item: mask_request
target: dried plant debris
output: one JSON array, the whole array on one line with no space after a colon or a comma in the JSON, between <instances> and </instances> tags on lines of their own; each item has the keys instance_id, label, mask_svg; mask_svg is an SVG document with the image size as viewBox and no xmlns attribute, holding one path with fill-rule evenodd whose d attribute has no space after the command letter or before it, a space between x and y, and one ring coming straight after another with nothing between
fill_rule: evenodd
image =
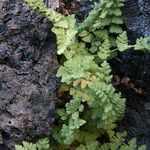
<instances>
[{"instance_id":1,"label":"dried plant debris","mask_svg":"<svg viewBox=\"0 0 150 150\"><path fill-rule=\"evenodd\" d=\"M121 85L121 84L128 88L130 90L134 90L137 94L146 95L147 93L145 90L139 87L137 87L131 82L129 77L125 77L121 78L117 75L114 75L113 78L112 84L115 86Z\"/></svg>"},{"instance_id":2,"label":"dried plant debris","mask_svg":"<svg viewBox=\"0 0 150 150\"><path fill-rule=\"evenodd\" d=\"M70 14L77 13L77 12L79 9L80 4L82 0L59 0L59 10L58 8L59 12L60 12L66 16Z\"/></svg>"}]
</instances>

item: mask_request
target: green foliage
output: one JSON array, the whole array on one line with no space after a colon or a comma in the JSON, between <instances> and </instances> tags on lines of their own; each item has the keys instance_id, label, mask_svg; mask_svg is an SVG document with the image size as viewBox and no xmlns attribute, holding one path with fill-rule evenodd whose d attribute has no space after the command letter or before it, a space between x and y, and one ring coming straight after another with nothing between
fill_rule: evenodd
<instances>
[{"instance_id":1,"label":"green foliage","mask_svg":"<svg viewBox=\"0 0 150 150\"><path fill-rule=\"evenodd\" d=\"M90 72L93 70L98 68L98 66L94 63L90 63L93 61L94 57L92 56L84 56L81 55L74 57L71 59L70 59L64 63L64 66L61 66L59 70L58 71L57 75L58 77L62 77L62 80L61 81L66 83L69 84L74 81L74 80L79 79L83 77L83 78L87 79L89 78L91 74ZM75 69L72 69L73 68Z\"/></svg>"},{"instance_id":2,"label":"green foliage","mask_svg":"<svg viewBox=\"0 0 150 150\"><path fill-rule=\"evenodd\" d=\"M99 3L95 3L94 8L89 14L87 18L81 23L76 22L74 15L64 16L51 9L45 7L42 0L26 0L32 8L38 10L53 23L52 31L56 34L58 50L57 53L62 54L66 57L66 61L60 67L56 76L61 77L61 82L69 86L72 99L66 103L65 108L61 108L57 110L58 115L60 116L59 125L54 131L53 138L57 141L55 141L52 149L70 150L73 145L76 150L129 150L127 149L133 150L137 149L136 141L134 138L127 143L125 141L126 133L115 133L114 130L116 126L115 123L123 117L125 106L125 100L120 93L117 93L111 82L112 79L111 70L107 60L113 58L117 52L121 52L133 47L136 50L145 49L150 50L150 46L148 43L148 39L144 38L137 39L136 45L129 45L126 32L123 32L121 25L123 24L122 17L122 13L121 9L124 5L124 0L100 0ZM47 141L42 140L34 144L23 142L23 146L16 146L16 150L22 150L35 149L50 149ZM106 136L106 142L102 143L100 139L104 136ZM138 150L144 150L146 146L141 146Z\"/></svg>"},{"instance_id":3,"label":"green foliage","mask_svg":"<svg viewBox=\"0 0 150 150\"><path fill-rule=\"evenodd\" d=\"M22 142L22 147L21 145L17 145L15 146L15 150L51 150L49 144L49 139L48 138L44 138L39 140L38 140L36 144L31 143L27 142Z\"/></svg>"},{"instance_id":4,"label":"green foliage","mask_svg":"<svg viewBox=\"0 0 150 150\"><path fill-rule=\"evenodd\" d=\"M88 17L82 22L84 23L80 23L78 29L80 30L78 31L86 30L84 29L91 31L91 30L95 30L95 28L99 29L102 28L102 29L106 26L112 25L116 25L116 27L121 27L118 25L123 24L122 17L121 19L122 12L120 8L124 6L123 2L126 0L102 0L104 1L99 1L99 3L95 3L94 9L90 12ZM114 29L113 32L115 33L117 32L118 34L117 28L116 32Z\"/></svg>"},{"instance_id":5,"label":"green foliage","mask_svg":"<svg viewBox=\"0 0 150 150\"><path fill-rule=\"evenodd\" d=\"M36 146L38 150L50 150L49 139L47 138L43 138L45 139L41 139L37 141Z\"/></svg>"},{"instance_id":6,"label":"green foliage","mask_svg":"<svg viewBox=\"0 0 150 150\"><path fill-rule=\"evenodd\" d=\"M111 53L110 48L110 44L109 40L106 39L99 47L99 50L98 55L102 60L106 60L110 55Z\"/></svg>"},{"instance_id":7,"label":"green foliage","mask_svg":"<svg viewBox=\"0 0 150 150\"><path fill-rule=\"evenodd\" d=\"M139 50L143 49L146 50L150 50L150 44L148 42L149 39L147 38L141 38L137 39L135 47L135 50Z\"/></svg>"},{"instance_id":8,"label":"green foliage","mask_svg":"<svg viewBox=\"0 0 150 150\"><path fill-rule=\"evenodd\" d=\"M16 145L15 148L17 150L36 150L36 145L28 142L23 142L23 146L19 145Z\"/></svg>"},{"instance_id":9,"label":"green foliage","mask_svg":"<svg viewBox=\"0 0 150 150\"><path fill-rule=\"evenodd\" d=\"M124 31L123 33L118 36L116 41L117 45L118 48L120 52L121 52L129 48L128 44L128 40L126 32Z\"/></svg>"},{"instance_id":10,"label":"green foliage","mask_svg":"<svg viewBox=\"0 0 150 150\"><path fill-rule=\"evenodd\" d=\"M100 150L119 150L117 149L122 150L136 150L134 149L141 150L145 150L146 148L147 147L143 145L137 148L136 139L134 138L127 142L129 143L125 144L125 138L127 135L127 133L125 132L121 132L123 133L116 133L116 135L112 137L109 143L107 143L103 144L100 148Z\"/></svg>"},{"instance_id":11,"label":"green foliage","mask_svg":"<svg viewBox=\"0 0 150 150\"><path fill-rule=\"evenodd\" d=\"M64 53L64 52L71 43L74 42L75 38L75 33L76 35L77 31L75 27L76 26L75 22L76 24L75 19L73 14L72 16L68 16L67 19L64 19L63 17L57 22L53 24L54 26L52 30L57 36L57 40L58 52L56 53L60 54ZM50 14L52 13L50 12L49 12Z\"/></svg>"},{"instance_id":12,"label":"green foliage","mask_svg":"<svg viewBox=\"0 0 150 150\"><path fill-rule=\"evenodd\" d=\"M52 9L46 8L43 2L43 0L26 0L32 8L37 10L41 12L46 18L53 22L53 26L52 30L57 36L57 46L58 50L57 53L60 54L64 53L64 52L71 43L75 40L75 36L77 32L76 26L76 22L75 17L74 15L70 15L66 17Z\"/></svg>"}]
</instances>

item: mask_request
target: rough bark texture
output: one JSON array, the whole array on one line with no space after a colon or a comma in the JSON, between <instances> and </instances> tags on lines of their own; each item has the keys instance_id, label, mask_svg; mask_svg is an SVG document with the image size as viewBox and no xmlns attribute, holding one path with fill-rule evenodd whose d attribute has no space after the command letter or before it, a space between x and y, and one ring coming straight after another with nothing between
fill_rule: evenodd
<instances>
[{"instance_id":1,"label":"rough bark texture","mask_svg":"<svg viewBox=\"0 0 150 150\"><path fill-rule=\"evenodd\" d=\"M3 143L12 149L13 149L14 144L18 143L23 140L29 140L37 138L51 133L51 126L55 119L55 111L56 91L59 81L56 77L56 73L58 68L58 65L56 53L55 36L50 32L52 27L51 23L47 21L37 13L30 10L28 5L18 0L0 0L0 131L3 137ZM58 1L53 1L51 4L50 1L45 1L48 7L52 6L53 8L58 5Z\"/></svg>"}]
</instances>

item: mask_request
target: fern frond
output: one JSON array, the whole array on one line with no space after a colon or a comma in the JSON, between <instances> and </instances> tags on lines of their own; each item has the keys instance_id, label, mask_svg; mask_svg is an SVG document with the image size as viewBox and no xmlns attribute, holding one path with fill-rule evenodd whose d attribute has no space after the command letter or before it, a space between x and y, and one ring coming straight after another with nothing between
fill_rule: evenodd
<instances>
[{"instance_id":1,"label":"fern frond","mask_svg":"<svg viewBox=\"0 0 150 150\"><path fill-rule=\"evenodd\" d=\"M88 16L83 22L78 24L78 28L79 32L80 32L86 29L89 29L93 23L97 18L98 17L101 10L102 10L102 6L104 2L103 1L99 1L99 3L95 3L94 8L89 14Z\"/></svg>"},{"instance_id":2,"label":"fern frond","mask_svg":"<svg viewBox=\"0 0 150 150\"><path fill-rule=\"evenodd\" d=\"M128 40L126 32L124 32L118 36L116 41L118 49L120 50L118 51L122 51L121 52L129 48L128 44Z\"/></svg>"},{"instance_id":3,"label":"fern frond","mask_svg":"<svg viewBox=\"0 0 150 150\"><path fill-rule=\"evenodd\" d=\"M122 28L120 26L116 25L111 25L110 30L109 28L110 33L114 33L119 34L123 32Z\"/></svg>"},{"instance_id":4,"label":"fern frond","mask_svg":"<svg viewBox=\"0 0 150 150\"><path fill-rule=\"evenodd\" d=\"M105 40L101 45L99 48L98 56L103 60L105 60L109 57L111 52L110 49L110 45L109 40Z\"/></svg>"},{"instance_id":5,"label":"fern frond","mask_svg":"<svg viewBox=\"0 0 150 150\"><path fill-rule=\"evenodd\" d=\"M144 38L140 37L142 38L137 39L135 47L135 50L144 50L142 49L146 50L150 50L149 38Z\"/></svg>"}]
</instances>

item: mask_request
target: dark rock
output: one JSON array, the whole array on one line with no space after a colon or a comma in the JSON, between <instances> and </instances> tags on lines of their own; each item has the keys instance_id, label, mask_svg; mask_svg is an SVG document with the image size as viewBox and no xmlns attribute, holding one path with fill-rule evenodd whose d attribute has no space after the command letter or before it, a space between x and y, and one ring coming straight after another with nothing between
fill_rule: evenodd
<instances>
[{"instance_id":1,"label":"dark rock","mask_svg":"<svg viewBox=\"0 0 150 150\"><path fill-rule=\"evenodd\" d=\"M150 37L150 1L148 0L127 0L126 3L125 7L123 11L123 16L126 27L134 33L136 32L138 36L139 38L139 36Z\"/></svg>"},{"instance_id":2,"label":"dark rock","mask_svg":"<svg viewBox=\"0 0 150 150\"><path fill-rule=\"evenodd\" d=\"M133 136L137 139L138 145L145 144L147 145L147 150L150 150L150 94L150 54L147 52L139 52L141 51L136 52L131 49L122 53L118 56L118 60L115 60L111 61L112 71L113 69L113 74L120 76L118 77L120 78L127 77L129 78L131 83L134 87L134 89L126 86L122 84L118 86L117 87L118 90L122 92L123 96L127 99L126 103L127 107L126 108L125 117L123 122L124 126L124 131L125 129L128 133L128 137L130 140ZM126 29L128 31L129 39L129 43L134 44L136 39L139 37L146 37L150 38L150 1L148 0L127 0L125 6L123 10L123 18L125 23ZM137 92L138 90L142 92Z\"/></svg>"},{"instance_id":3,"label":"dark rock","mask_svg":"<svg viewBox=\"0 0 150 150\"><path fill-rule=\"evenodd\" d=\"M8 147L2 144L0 144L0 150L10 150Z\"/></svg>"},{"instance_id":4,"label":"dark rock","mask_svg":"<svg viewBox=\"0 0 150 150\"><path fill-rule=\"evenodd\" d=\"M150 16L150 1L148 0L138 0L138 5L139 3L140 10L144 15L148 15L149 14Z\"/></svg>"},{"instance_id":5,"label":"dark rock","mask_svg":"<svg viewBox=\"0 0 150 150\"><path fill-rule=\"evenodd\" d=\"M59 7L59 1L57 0L44 0L45 5L49 8L51 8L55 9Z\"/></svg>"},{"instance_id":6,"label":"dark rock","mask_svg":"<svg viewBox=\"0 0 150 150\"><path fill-rule=\"evenodd\" d=\"M98 2L98 0L83 0L80 5L79 11L76 13L76 16L77 20L82 21L87 17L89 12L93 9L94 5L94 2Z\"/></svg>"},{"instance_id":7,"label":"dark rock","mask_svg":"<svg viewBox=\"0 0 150 150\"><path fill-rule=\"evenodd\" d=\"M87 17L89 12L90 12L94 5L94 2L98 2L100 0L59 0L60 2L60 6L57 11L61 13L66 16L70 14L75 14L77 21L81 22Z\"/></svg>"},{"instance_id":8,"label":"dark rock","mask_svg":"<svg viewBox=\"0 0 150 150\"><path fill-rule=\"evenodd\" d=\"M0 132L3 137L3 143L12 149L16 143L18 143L24 140L30 140L47 135L51 133L51 127L55 119L55 103L57 98L56 94L56 90L60 81L56 78L56 74L58 67L57 57L56 54L55 35L50 32L52 26L50 22L49 22L36 12L31 11L28 5L18 0L0 0ZM56 7L59 1L53 1L53 3L49 3L47 0L47 7L51 6Z\"/></svg>"}]
</instances>

